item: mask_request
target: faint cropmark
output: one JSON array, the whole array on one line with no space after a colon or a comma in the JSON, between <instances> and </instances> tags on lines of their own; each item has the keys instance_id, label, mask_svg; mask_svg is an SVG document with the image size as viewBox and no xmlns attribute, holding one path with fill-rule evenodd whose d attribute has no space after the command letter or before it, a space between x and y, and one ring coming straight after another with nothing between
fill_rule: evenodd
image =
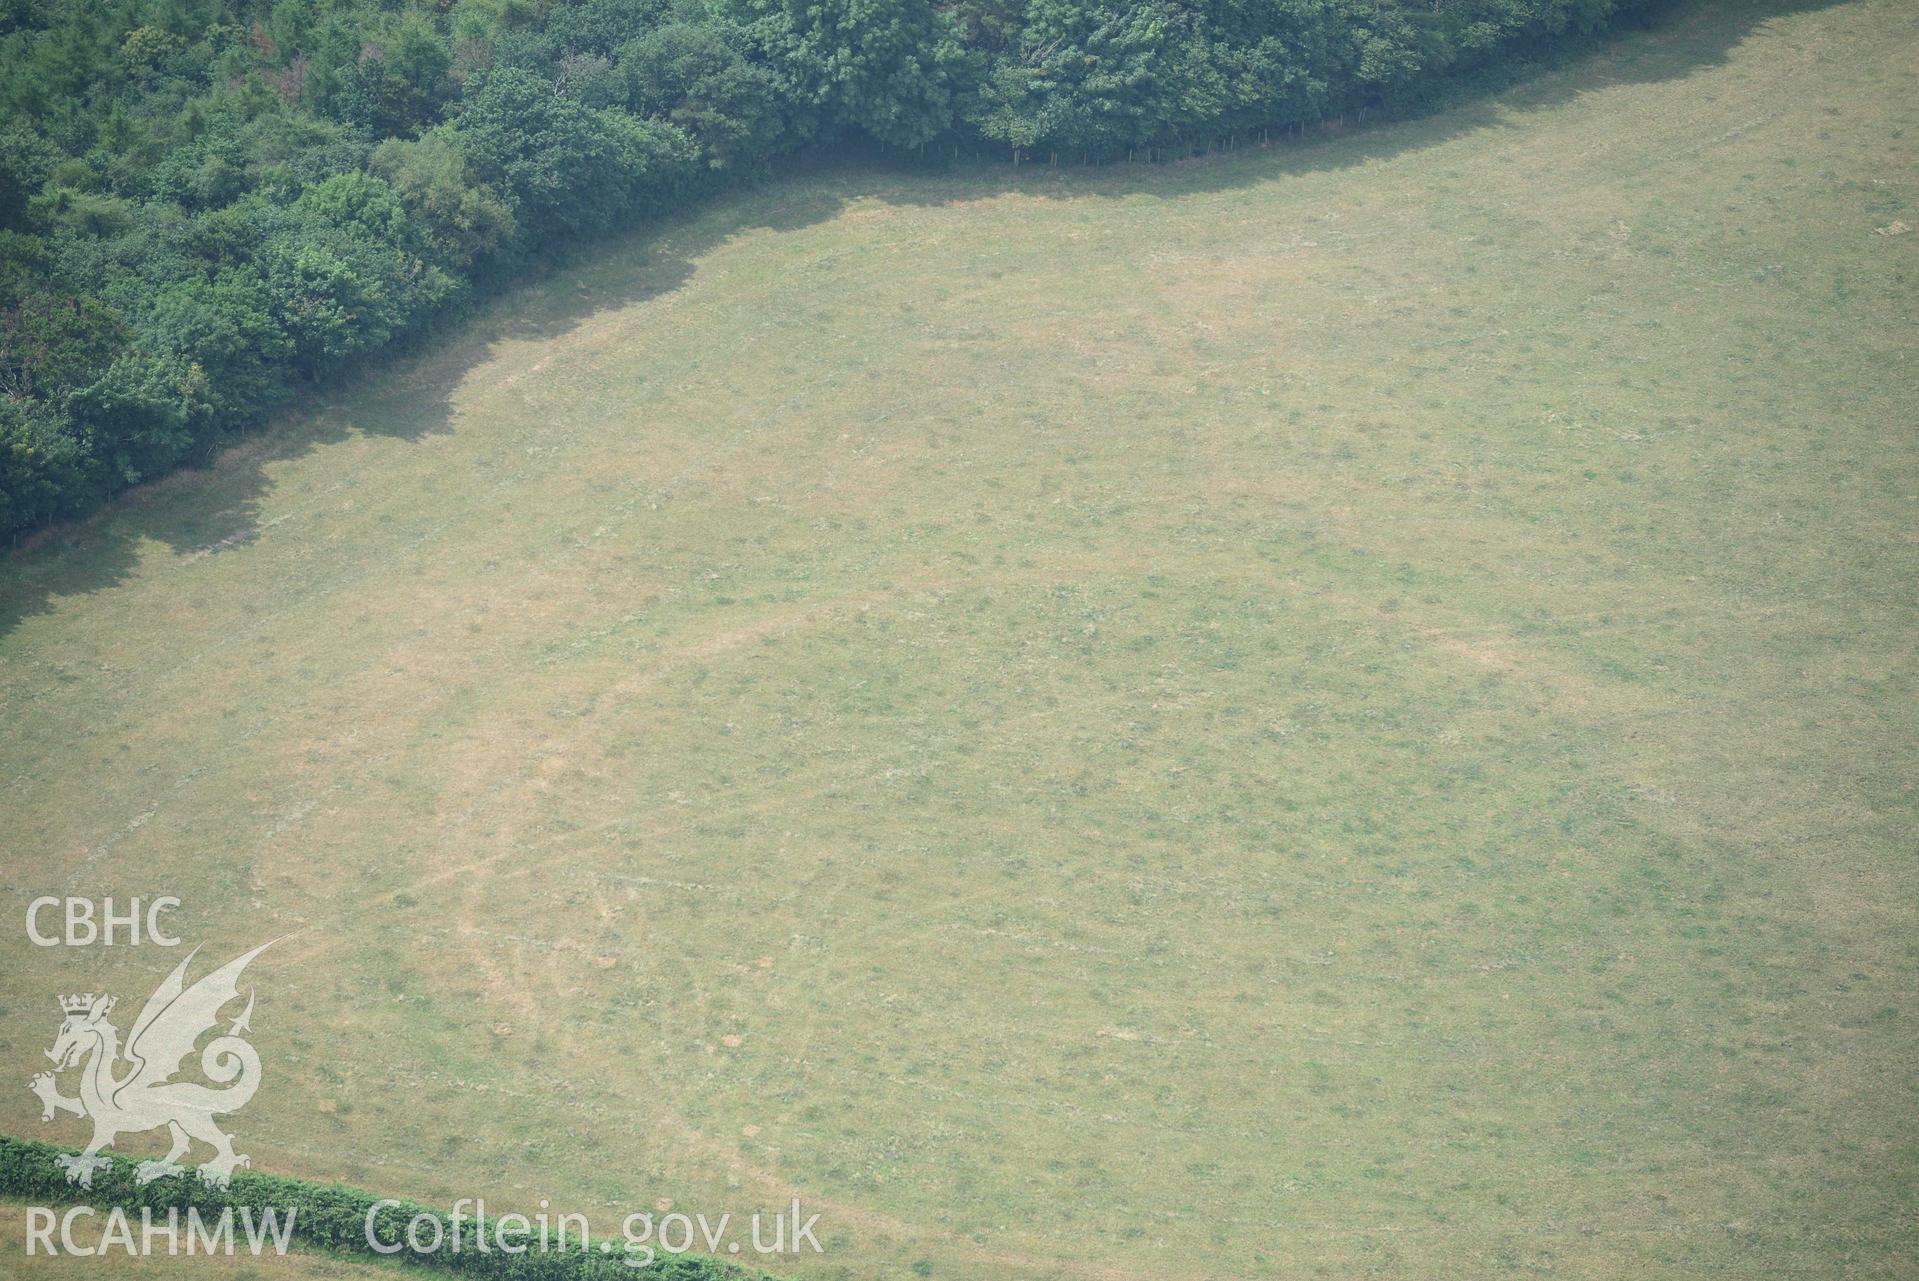
<instances>
[{"instance_id":1,"label":"faint cropmark","mask_svg":"<svg viewBox=\"0 0 1919 1281\"><path fill-rule=\"evenodd\" d=\"M181 962L147 1000L122 1047L119 1031L108 1019L116 998L92 993L59 998L64 1019L48 1056L56 1068L33 1076L29 1086L41 1101L43 1123L64 1112L92 1119L93 1136L82 1153L57 1158L70 1183L90 1188L93 1172L110 1164L99 1153L120 1135L167 1127L173 1146L164 1158L142 1162L135 1171L139 1184L186 1172L179 1162L196 1139L215 1148L215 1157L198 1167L201 1180L225 1188L235 1167L249 1165L249 1157L235 1153L231 1137L214 1124L213 1116L236 1113L252 1098L259 1084L260 1059L247 1039L255 999L250 988L244 1010L200 1051L199 1064L204 1076L220 1088L174 1078L203 1035L215 1029L222 1008L239 997L238 979L248 964L273 944L268 942L187 986L185 975L198 949ZM60 1093L55 1076L70 1069L79 1069L79 1096L73 1099Z\"/></svg>"}]
</instances>

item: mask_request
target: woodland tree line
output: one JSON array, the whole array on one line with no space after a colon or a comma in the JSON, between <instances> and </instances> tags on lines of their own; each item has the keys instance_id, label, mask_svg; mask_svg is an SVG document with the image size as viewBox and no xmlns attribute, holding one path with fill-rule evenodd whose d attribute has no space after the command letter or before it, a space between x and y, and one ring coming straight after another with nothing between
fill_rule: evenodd
<instances>
[{"instance_id":1,"label":"woodland tree line","mask_svg":"<svg viewBox=\"0 0 1919 1281\"><path fill-rule=\"evenodd\" d=\"M845 142L1092 161L1159 155L1367 109L1397 109L1431 90L1600 30L1647 0L171 0L0 0L0 535L82 513L124 487L201 458L294 393L427 323L483 283L507 278L545 247L657 214L784 153Z\"/></svg>"}]
</instances>

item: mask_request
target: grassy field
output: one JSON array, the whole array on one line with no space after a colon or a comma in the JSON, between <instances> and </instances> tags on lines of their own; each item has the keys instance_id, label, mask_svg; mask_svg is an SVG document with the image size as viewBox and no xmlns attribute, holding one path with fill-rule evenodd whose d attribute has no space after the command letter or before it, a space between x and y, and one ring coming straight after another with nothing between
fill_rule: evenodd
<instances>
[{"instance_id":1,"label":"grassy field","mask_svg":"<svg viewBox=\"0 0 1919 1281\"><path fill-rule=\"evenodd\" d=\"M737 1213L803 1199L828 1249L781 1265L798 1278L988 1278L1909 1276L1919 1261L1919 895L1914 892L1919 351L1919 5L1857 0L1833 5L1699 4L1514 92L1422 121L1160 168L823 174L781 182L552 274L430 358L386 370L221 460L0 565L0 831L9 924L0 939L0 1131L77 1143L79 1122L42 1126L24 1083L58 1026L57 991L114 990L132 1007L179 957L156 949L36 950L17 924L34 894L179 894L176 927L212 957L291 933L258 963L262 1093L231 1125L257 1167L448 1203Z\"/></svg>"}]
</instances>

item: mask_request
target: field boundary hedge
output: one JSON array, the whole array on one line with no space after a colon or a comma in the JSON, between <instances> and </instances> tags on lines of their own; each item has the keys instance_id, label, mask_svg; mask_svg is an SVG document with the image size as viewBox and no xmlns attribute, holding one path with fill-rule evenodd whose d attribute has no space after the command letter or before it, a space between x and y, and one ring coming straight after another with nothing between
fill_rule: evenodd
<instances>
[{"instance_id":1,"label":"field boundary hedge","mask_svg":"<svg viewBox=\"0 0 1919 1281\"><path fill-rule=\"evenodd\" d=\"M140 1210L198 1212L203 1221L217 1219L224 1211L292 1214L292 1242L338 1255L410 1264L452 1274L503 1281L604 1281L643 1278L653 1281L775 1281L769 1275L708 1256L659 1254L648 1267L629 1266L622 1254L553 1250L516 1254L468 1249L421 1255L406 1249L388 1255L371 1249L366 1236L367 1216L377 1203L386 1202L375 1216L376 1230L384 1243L398 1243L412 1218L427 1214L449 1229L450 1215L411 1201L378 1197L353 1187L237 1170L226 1190L207 1185L193 1173L137 1184L135 1160L103 1153L110 1164L94 1173L91 1189L71 1185L56 1159L78 1150L0 1135L0 1196L37 1204L122 1209L137 1223ZM468 1217L462 1219L462 1234L470 1239L483 1226L493 1239L494 1221ZM509 1245L536 1241L532 1235L508 1231L503 1238Z\"/></svg>"},{"instance_id":2,"label":"field boundary hedge","mask_svg":"<svg viewBox=\"0 0 1919 1281\"><path fill-rule=\"evenodd\" d=\"M0 7L0 535L9 539L93 512L118 492L196 463L318 390L363 372L367 360L424 340L478 298L600 235L704 204L715 191L820 148L871 147L912 160L987 156L1058 163L1167 159L1420 110L1563 55L1660 9L1668 0L1516 0L1448 5L1415 0L819 0L505 0L424 6L345 0L317 6L254 0L36 0Z\"/></svg>"}]
</instances>

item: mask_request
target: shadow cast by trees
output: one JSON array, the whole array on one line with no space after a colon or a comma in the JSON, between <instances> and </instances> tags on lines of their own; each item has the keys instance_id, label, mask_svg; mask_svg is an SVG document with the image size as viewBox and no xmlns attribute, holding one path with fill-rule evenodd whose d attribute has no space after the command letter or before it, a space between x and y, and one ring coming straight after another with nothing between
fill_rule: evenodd
<instances>
[{"instance_id":1,"label":"shadow cast by trees","mask_svg":"<svg viewBox=\"0 0 1919 1281\"><path fill-rule=\"evenodd\" d=\"M260 511L273 465L359 433L415 441L455 429L457 390L502 342L557 339L598 316L674 292L689 282L701 257L736 236L760 230L793 231L832 220L854 199L932 208L1016 193L1039 198L1122 198L1146 192L1172 199L1373 164L1484 129L1517 127L1525 117L1616 86L1678 80L1726 63L1735 48L1759 27L1782 16L1831 7L1841 0L1767 0L1728 6L1693 0L1658 10L1639 26L1551 60L1510 69L1498 84L1483 76L1392 120L1373 120L1362 127L1307 129L1301 135L1167 163L1060 167L941 155L817 154L784 160L762 180L656 224L585 244L557 248L506 286L385 353L371 377L334 382L200 467L187 469L128 492L88 519L35 534L0 563L0 639L59 600L110 589L135 571L147 543L159 543L178 555L220 554L261 536ZM557 273L587 262L613 265L568 289L555 287ZM362 411L377 397L380 413Z\"/></svg>"}]
</instances>

